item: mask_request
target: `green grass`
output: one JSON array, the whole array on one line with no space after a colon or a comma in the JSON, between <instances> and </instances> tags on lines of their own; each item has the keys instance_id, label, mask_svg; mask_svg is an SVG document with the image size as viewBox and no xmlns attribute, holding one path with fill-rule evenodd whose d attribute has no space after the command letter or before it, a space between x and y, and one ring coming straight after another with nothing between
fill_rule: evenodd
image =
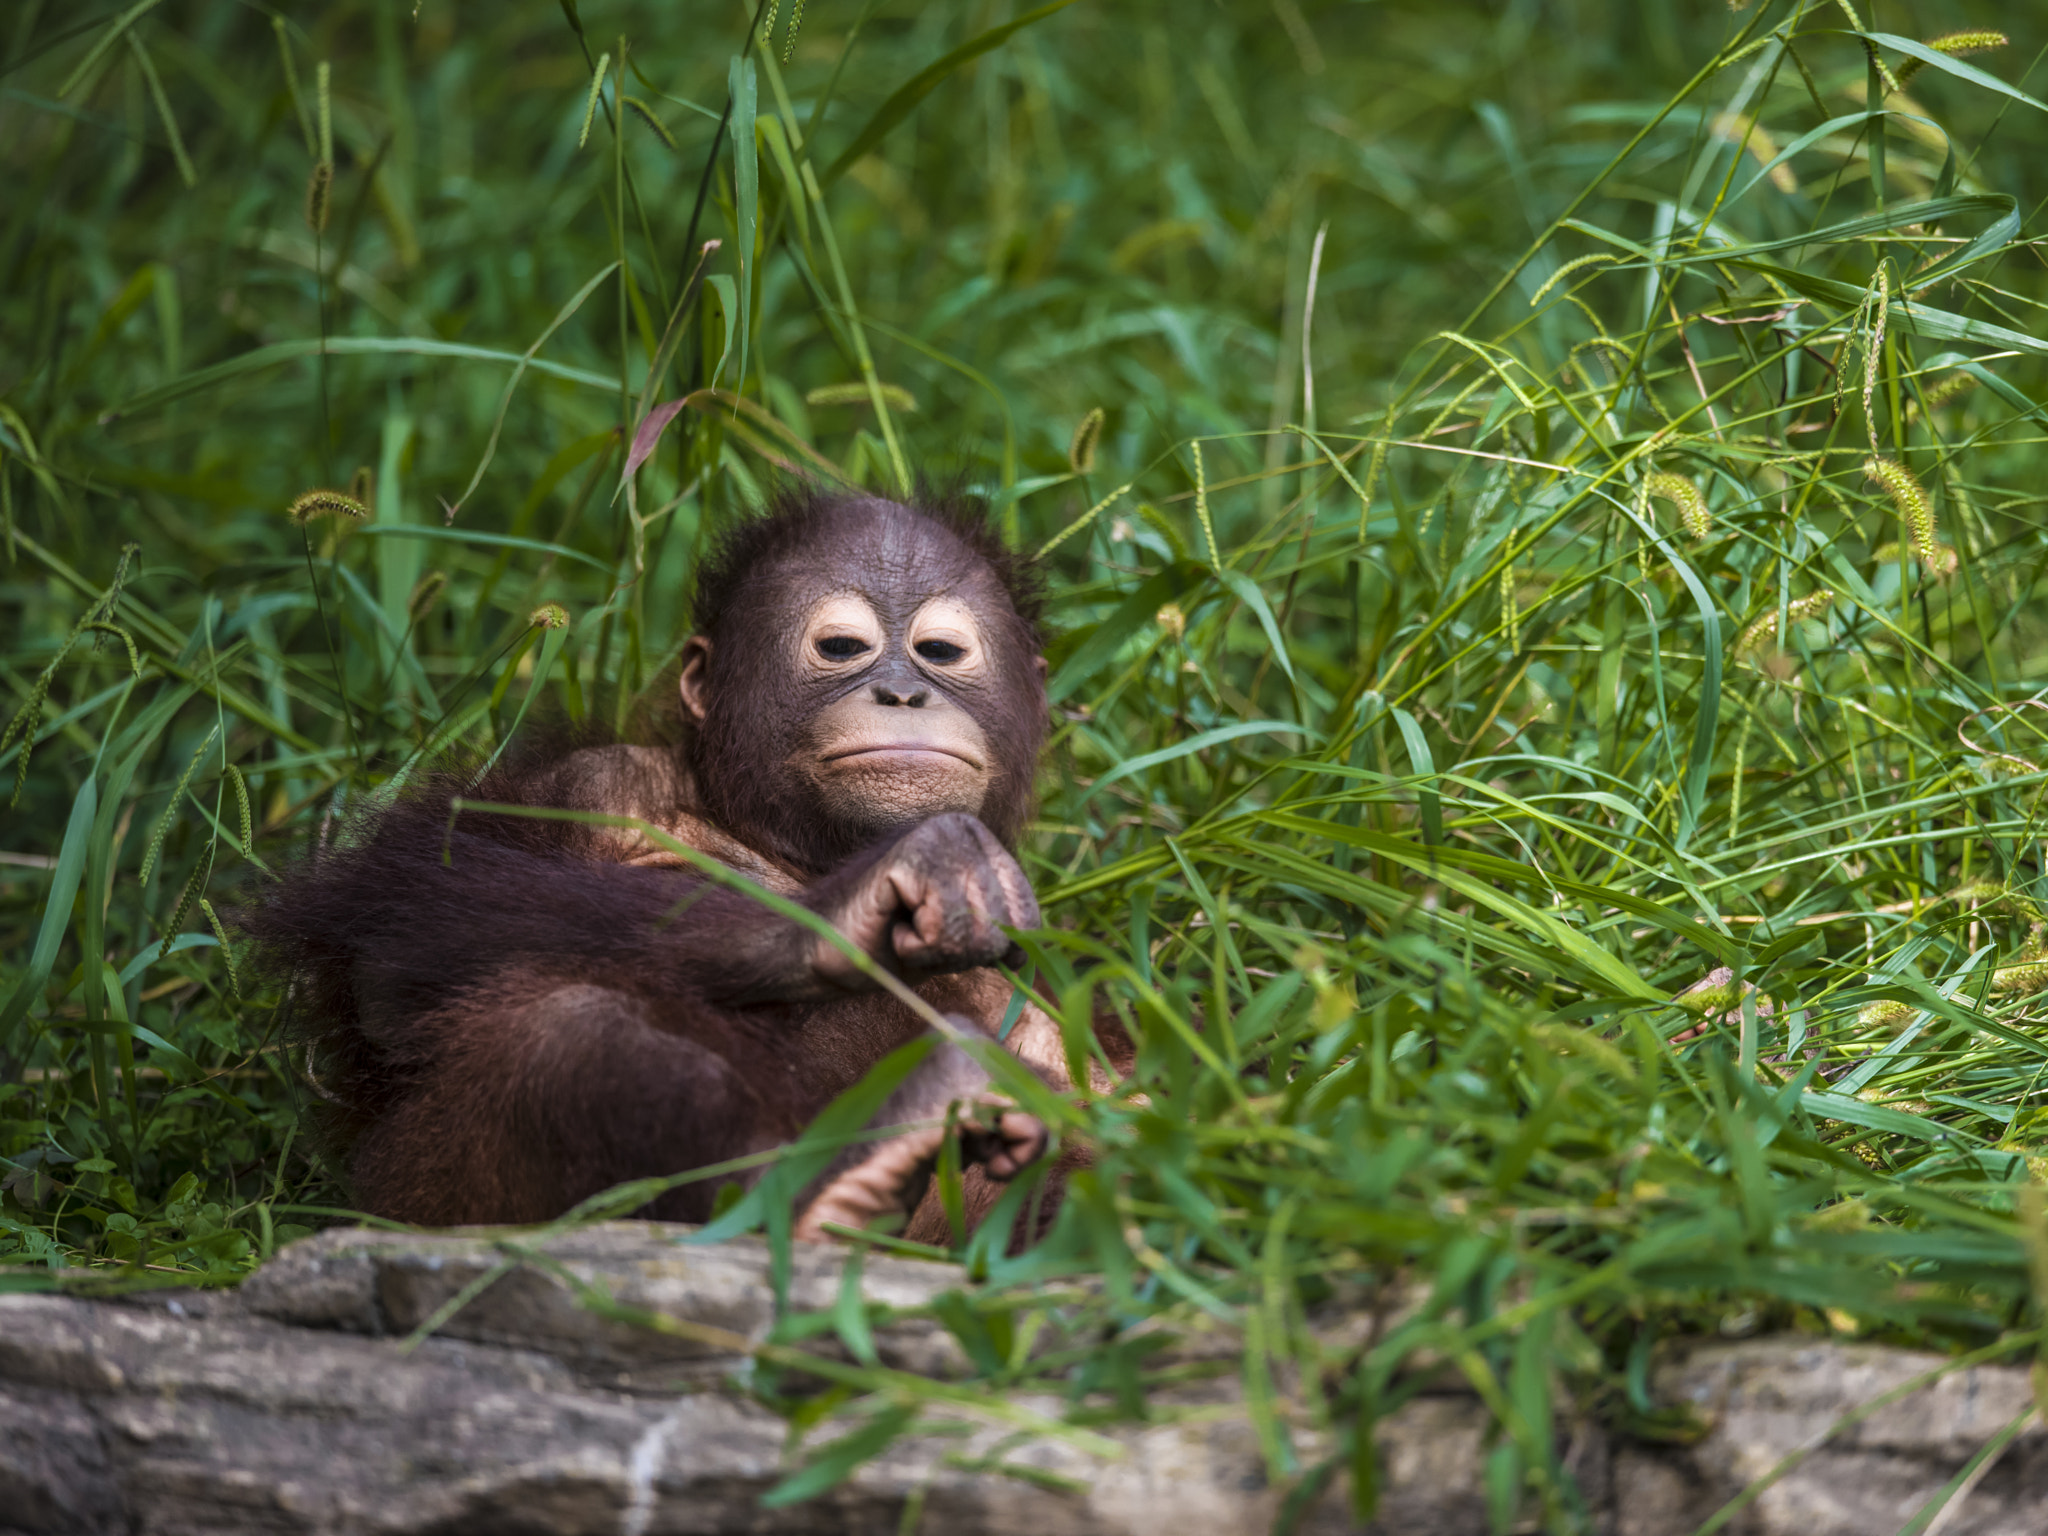
<instances>
[{"instance_id":1,"label":"green grass","mask_svg":"<svg viewBox=\"0 0 2048 1536\"><path fill-rule=\"evenodd\" d=\"M1971 1348L2031 1348L2048 1267L2038 1190L2048 1119L2043 529L2043 24L2006 6L1889 3L1860 22L1908 40L2003 25L2009 45L1961 60L1857 41L1846 5L1775 3L1677 21L1643 5L1074 5L990 40L1029 8L814 2L734 75L741 8L573 6L333 5L284 23L218 0L84 18L27 0L0 27L0 489L7 547L3 681L27 711L0 767L23 776L0 863L0 1255L26 1283L63 1269L229 1280L342 1197L291 1129L306 1091L259 983L218 945L211 916L424 748L492 745L533 709L616 715L676 652L695 549L787 463L890 489L903 463L965 474L1023 544L1050 549L1056 736L1026 856L1051 925L1035 942L1045 1000L1074 1025L1112 1006L1143 1041L1138 1102L1047 1110L1106 1148L1052 1241L1022 1262L974 1252L996 1282L1087 1271L1112 1322L1209 1310L1243 1331L1243 1377L1276 1478L1333 1471L1416 1383L1419 1350L1462 1371L1501 1419L1489 1496L1571 1526L1551 1391L1643 1427L1648 1350L1673 1332L1778 1326ZM1025 1363L1011 1291L958 1319L991 1388L1044 1382L1130 1404L1145 1384L1139 1347ZM1430 1306L1363 1354L1317 1343L1307 1310L1364 1272L1425 1283ZM621 429L652 403L713 385L623 490ZM697 232L723 245L686 296L696 185L731 78L747 81ZM943 1400L858 1376L877 1444ZM368 518L287 511L319 487L353 496ZM1323 1427L1338 1462L1306 1467L1288 1426ZM1742 985L1669 1001L1724 964Z\"/></svg>"}]
</instances>

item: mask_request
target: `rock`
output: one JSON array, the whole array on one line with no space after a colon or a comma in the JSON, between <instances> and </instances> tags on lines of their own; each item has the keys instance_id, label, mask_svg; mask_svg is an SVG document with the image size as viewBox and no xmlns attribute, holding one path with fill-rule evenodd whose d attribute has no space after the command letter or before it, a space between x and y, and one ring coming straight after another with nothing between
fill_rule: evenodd
<instances>
[{"instance_id":1,"label":"rock","mask_svg":"<svg viewBox=\"0 0 2048 1536\"><path fill-rule=\"evenodd\" d=\"M647 1223L601 1224L535 1244L530 1237L494 1244L473 1239L338 1229L293 1244L243 1285L240 1295L251 1312L284 1322L373 1334L410 1335L471 1287L482 1288L433 1329L437 1336L542 1350L594 1384L667 1390L720 1379L766 1336L775 1319L764 1246L755 1242L686 1247ZM967 1363L952 1335L926 1315L877 1323L874 1340L883 1365L942 1378L966 1373ZM894 1312L915 1312L964 1282L958 1268L870 1254L861 1263L862 1295ZM805 1244L795 1252L789 1289L791 1308L809 1313L829 1309L839 1297L848 1250ZM642 1322L592 1309L590 1299L622 1314L651 1314L688 1329L687 1333L653 1332ZM809 1347L831 1359L849 1358L829 1335ZM517 1262L523 1252L538 1253L542 1264Z\"/></svg>"},{"instance_id":2,"label":"rock","mask_svg":"<svg viewBox=\"0 0 2048 1536\"><path fill-rule=\"evenodd\" d=\"M1059 1401L1024 1395L1002 1406L1055 1432L1032 1434L964 1399L934 1398L915 1433L812 1502L764 1509L761 1496L843 1430L826 1427L792 1458L786 1422L742 1391L748 1356L773 1324L767 1253L759 1242L679 1246L680 1229L621 1222L545 1239L330 1232L289 1247L236 1293L171 1293L125 1301L0 1294L0 1536L230 1536L257 1532L336 1536L897 1532L915 1503L920 1531L1027 1536L1233 1536L1270 1529L1283 1504L1236 1391L1226 1338L1190 1337L1173 1357L1196 1378L1207 1361L1225 1372L1157 1396L1153 1422L1062 1427ZM1954 1373L1824 1440L1842 1415L1940 1365L1938 1357L1866 1346L1763 1339L1699 1347L1670 1361L1655 1379L1661 1400L1694 1408L1707 1432L1691 1446L1636 1444L1578 1424L1567 1457L1596 1531L1612 1536L1684 1536L1788 1451L1819 1447L1726 1527L1735 1536L1865 1536L1898 1530L2033 1400L2024 1369L1998 1365ZM1481 1479L1490 1421L1474 1397L1449 1389L1416 1398L1378 1427L1385 1490L1371 1536L1477 1536L1488 1531ZM926 1310L966 1284L958 1269L867 1255L859 1277L883 1365L943 1382L968 1370L961 1348ZM2048 1529L2048 1435L2028 1426L1970 1488L1939 1536L2000 1536ZM789 1288L798 1308L830 1308L846 1280L846 1249L800 1251ZM1304 1514L1305 1536L1355 1531L1340 1478ZM800 1341L822 1374L847 1357L828 1333ZM1304 1465L1329 1453L1323 1437L1292 1425Z\"/></svg>"},{"instance_id":3,"label":"rock","mask_svg":"<svg viewBox=\"0 0 2048 1536\"><path fill-rule=\"evenodd\" d=\"M1657 1536L1696 1529L1708 1513L1799 1450L1810 1452L1797 1469L1762 1491L1745 1516L1726 1528L1736 1536L1846 1536L1896 1532L1907 1526L1989 1442L2036 1403L2027 1370L2006 1364L1952 1371L1853 1424L1836 1429L1845 1417L1947 1364L1941 1355L1875 1346L1764 1338L1700 1348L1657 1373L1655 1390L1661 1402L1690 1405L1712 1426L1710 1435L1680 1454L1643 1447L1621 1447L1615 1471L1617 1536ZM2048 1436L2037 1414L1938 1521L1939 1536L2036 1536L2048 1528Z\"/></svg>"}]
</instances>

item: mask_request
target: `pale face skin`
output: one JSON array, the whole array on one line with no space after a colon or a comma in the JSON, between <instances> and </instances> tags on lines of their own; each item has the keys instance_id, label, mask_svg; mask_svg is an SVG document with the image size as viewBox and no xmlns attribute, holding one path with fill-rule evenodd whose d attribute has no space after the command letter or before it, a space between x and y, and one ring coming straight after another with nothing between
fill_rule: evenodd
<instances>
[{"instance_id":1,"label":"pale face skin","mask_svg":"<svg viewBox=\"0 0 2048 1536\"><path fill-rule=\"evenodd\" d=\"M1007 841L1019 833L1044 736L1044 664L997 567L937 521L901 505L867 497L841 506L806 538L755 560L742 582L724 592L705 631L689 641L681 658L680 703L691 730L687 751L712 819L751 846L817 873L942 814L971 815Z\"/></svg>"},{"instance_id":2,"label":"pale face skin","mask_svg":"<svg viewBox=\"0 0 2048 1536\"><path fill-rule=\"evenodd\" d=\"M796 765L834 813L851 820L899 826L951 811L979 814L989 787L992 767L987 737L973 717L948 694L985 685L992 663L971 604L952 594L932 595L892 627L865 595L841 590L811 602L795 635L789 660L793 671L830 693L830 701L817 711ZM709 708L710 640L698 635L685 646L680 686L684 711L700 722Z\"/></svg>"}]
</instances>

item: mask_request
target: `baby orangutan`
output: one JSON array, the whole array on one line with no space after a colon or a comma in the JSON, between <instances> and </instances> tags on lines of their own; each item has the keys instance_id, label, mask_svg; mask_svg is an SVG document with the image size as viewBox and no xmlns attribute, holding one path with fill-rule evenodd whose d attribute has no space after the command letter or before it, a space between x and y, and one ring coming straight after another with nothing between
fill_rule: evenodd
<instances>
[{"instance_id":1,"label":"baby orangutan","mask_svg":"<svg viewBox=\"0 0 2048 1536\"><path fill-rule=\"evenodd\" d=\"M245 922L294 981L319 1078L340 1116L355 1199L372 1214L432 1225L545 1221L616 1183L700 1168L789 1143L828 1102L928 1026L812 930L710 879L642 833L553 819L450 810L458 784L405 793L335 850L291 874ZM732 533L700 573L681 673L682 748L600 747L486 778L466 799L634 816L817 914L967 1034L995 1035L1010 993L994 964L1022 958L1004 930L1036 927L1038 905L1010 849L1025 820L1047 720L1034 579L969 508L813 492L790 496ZM798 1198L799 1236L915 1209L941 1147L947 1108L955 1104L963 1162L1003 1181L1042 1154L1046 1128L993 1094L985 1070L954 1042L941 1040L884 1105L872 1124L934 1123L842 1151ZM1008 1043L1060 1087L1067 1086L1056 1026L1028 1007ZM684 1183L655 1199L644 1214L692 1222L708 1219L717 1180Z\"/></svg>"}]
</instances>

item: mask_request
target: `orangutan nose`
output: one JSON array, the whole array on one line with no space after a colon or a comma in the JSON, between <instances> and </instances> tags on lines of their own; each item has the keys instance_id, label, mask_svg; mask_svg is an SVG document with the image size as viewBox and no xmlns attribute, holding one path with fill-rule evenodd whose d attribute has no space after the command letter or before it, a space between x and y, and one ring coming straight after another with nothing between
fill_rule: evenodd
<instances>
[{"instance_id":1,"label":"orangutan nose","mask_svg":"<svg viewBox=\"0 0 2048 1536\"><path fill-rule=\"evenodd\" d=\"M912 685L900 686L889 683L875 683L873 687L873 698L877 704L887 707L900 707L921 708L927 703L928 690Z\"/></svg>"}]
</instances>

